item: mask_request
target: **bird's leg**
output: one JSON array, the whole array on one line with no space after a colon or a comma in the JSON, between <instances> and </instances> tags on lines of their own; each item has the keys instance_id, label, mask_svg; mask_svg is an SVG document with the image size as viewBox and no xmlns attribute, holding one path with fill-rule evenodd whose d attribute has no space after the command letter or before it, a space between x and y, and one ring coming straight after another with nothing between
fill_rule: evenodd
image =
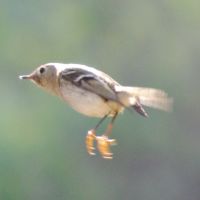
<instances>
[{"instance_id":1,"label":"bird's leg","mask_svg":"<svg viewBox=\"0 0 200 200\"><path fill-rule=\"evenodd\" d=\"M87 150L90 155L95 155L94 150L95 150L94 145L94 139L95 141L97 137L96 135L96 131L100 124L107 118L108 114L104 116L98 123L95 127L95 128L92 129L88 131L86 138L86 146Z\"/></svg>"},{"instance_id":2,"label":"bird's leg","mask_svg":"<svg viewBox=\"0 0 200 200\"><path fill-rule=\"evenodd\" d=\"M107 128L105 132L102 136L97 136L96 138L97 142L97 146L99 151L103 158L108 159L112 159L112 157L113 153L110 151L110 147L111 145L115 145L116 144L116 140L114 139L110 139L107 137L111 134L113 126L114 120L116 119L117 113L113 116L113 117L110 123L109 123Z\"/></svg>"}]
</instances>

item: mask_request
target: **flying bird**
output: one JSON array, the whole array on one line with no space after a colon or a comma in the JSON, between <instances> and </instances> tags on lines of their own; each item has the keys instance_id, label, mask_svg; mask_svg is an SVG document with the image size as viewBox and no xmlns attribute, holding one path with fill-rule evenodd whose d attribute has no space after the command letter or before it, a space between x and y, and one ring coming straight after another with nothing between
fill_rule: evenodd
<instances>
[{"instance_id":1,"label":"flying bird","mask_svg":"<svg viewBox=\"0 0 200 200\"><path fill-rule=\"evenodd\" d=\"M94 142L96 142L98 150L102 157L108 159L112 159L113 155L110 149L110 145L116 144L116 139L109 139L113 126L113 124L117 116L125 109L134 110L144 117L148 117L148 115L143 106L145 106L167 111L171 110L173 100L167 95L164 91L152 88L137 87L123 86L105 73L94 68L83 65L77 64L47 63L36 68L33 72L28 75L19 76L20 79L26 79L31 81L40 87L54 95L58 96L65 101L75 110L87 116L101 118L95 127L88 131L86 137L86 146L87 150L90 155L95 155L95 147ZM111 117L111 120L104 133L100 136L95 135L97 130L100 125L107 117Z\"/></svg>"}]
</instances>

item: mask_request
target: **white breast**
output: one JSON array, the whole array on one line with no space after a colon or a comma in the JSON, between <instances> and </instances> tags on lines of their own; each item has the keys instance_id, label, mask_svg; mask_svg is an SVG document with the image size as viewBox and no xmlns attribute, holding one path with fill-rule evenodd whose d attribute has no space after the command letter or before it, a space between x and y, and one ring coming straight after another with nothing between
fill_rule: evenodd
<instances>
[{"instance_id":1,"label":"white breast","mask_svg":"<svg viewBox=\"0 0 200 200\"><path fill-rule=\"evenodd\" d=\"M113 111L113 108L103 99L99 96L95 94L77 87L71 84L66 84L65 87L61 87L62 98L68 103L70 104L72 108L81 113L88 116L95 117L103 117L112 111Z\"/></svg>"}]
</instances>

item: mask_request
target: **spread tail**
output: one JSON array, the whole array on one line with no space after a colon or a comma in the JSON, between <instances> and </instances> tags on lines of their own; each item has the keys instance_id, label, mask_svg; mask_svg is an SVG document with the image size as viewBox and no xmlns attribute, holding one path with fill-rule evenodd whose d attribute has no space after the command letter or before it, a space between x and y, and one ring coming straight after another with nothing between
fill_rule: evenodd
<instances>
[{"instance_id":1,"label":"spread tail","mask_svg":"<svg viewBox=\"0 0 200 200\"><path fill-rule=\"evenodd\" d=\"M127 107L128 107L132 106L137 112L144 116L148 116L143 107L141 106L143 105L145 106L154 108L165 111L171 111L172 109L173 99L169 97L168 96L164 91L156 89L151 88L135 87L116 86L116 88L115 88L120 102Z\"/></svg>"}]
</instances>

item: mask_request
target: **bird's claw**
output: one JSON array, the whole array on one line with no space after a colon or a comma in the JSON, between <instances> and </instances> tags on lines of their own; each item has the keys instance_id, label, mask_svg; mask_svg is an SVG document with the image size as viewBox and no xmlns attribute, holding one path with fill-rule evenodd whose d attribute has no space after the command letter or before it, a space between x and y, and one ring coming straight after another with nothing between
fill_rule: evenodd
<instances>
[{"instance_id":1,"label":"bird's claw","mask_svg":"<svg viewBox=\"0 0 200 200\"><path fill-rule=\"evenodd\" d=\"M95 130L91 129L93 130L89 130L87 135L86 138L86 144L87 150L90 155L95 155L94 150L95 150L94 145L94 139L96 138L95 134Z\"/></svg>"},{"instance_id":2,"label":"bird's claw","mask_svg":"<svg viewBox=\"0 0 200 200\"><path fill-rule=\"evenodd\" d=\"M95 150L94 145L94 141L95 139L97 143L97 147L99 152L102 156L103 158L108 159L112 159L113 154L110 150L110 146L112 145L116 145L116 140L114 139L109 139L106 135L98 136L95 135L95 130L93 129L91 130L89 130L86 137L86 146L87 150L90 155L95 155L94 150Z\"/></svg>"},{"instance_id":3,"label":"bird's claw","mask_svg":"<svg viewBox=\"0 0 200 200\"><path fill-rule=\"evenodd\" d=\"M113 154L110 150L110 146L112 145L116 145L116 140L114 139L109 139L107 136L103 135L102 136L98 136L96 137L97 143L97 147L99 151L103 158L108 159L112 159Z\"/></svg>"}]
</instances>

